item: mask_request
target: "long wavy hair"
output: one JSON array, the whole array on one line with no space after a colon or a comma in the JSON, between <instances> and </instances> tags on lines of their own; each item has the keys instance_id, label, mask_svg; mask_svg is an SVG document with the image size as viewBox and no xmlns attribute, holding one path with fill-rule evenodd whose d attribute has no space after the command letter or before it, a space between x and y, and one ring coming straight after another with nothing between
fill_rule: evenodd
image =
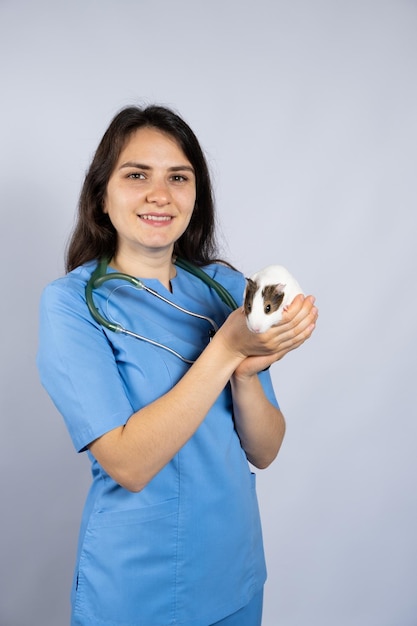
<instances>
[{"instance_id":1,"label":"long wavy hair","mask_svg":"<svg viewBox=\"0 0 417 626\"><path fill-rule=\"evenodd\" d=\"M173 111L165 107L153 105L145 108L133 106L124 108L113 118L98 147L86 175L79 199L77 220L66 250L66 271L68 272L85 262L103 257L111 258L115 255L117 246L117 233L103 209L108 182L121 153L132 134L142 127L151 127L170 135L178 144L194 168L196 180L196 201L190 222L186 230L174 245L174 254L201 266L216 260L217 248L215 233L215 215L213 195L208 166L200 145L194 133L184 120Z\"/></svg>"}]
</instances>

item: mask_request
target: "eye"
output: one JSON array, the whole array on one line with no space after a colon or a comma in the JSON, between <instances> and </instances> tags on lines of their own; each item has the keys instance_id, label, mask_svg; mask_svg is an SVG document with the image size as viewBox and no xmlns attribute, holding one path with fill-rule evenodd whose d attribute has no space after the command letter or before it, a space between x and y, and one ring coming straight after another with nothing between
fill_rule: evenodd
<instances>
[{"instance_id":1,"label":"eye","mask_svg":"<svg viewBox=\"0 0 417 626\"><path fill-rule=\"evenodd\" d=\"M127 178L137 180L144 180L145 178L145 174L141 172L133 172L129 174L128 173Z\"/></svg>"},{"instance_id":2,"label":"eye","mask_svg":"<svg viewBox=\"0 0 417 626\"><path fill-rule=\"evenodd\" d=\"M264 312L265 314L269 314L271 310L271 306L270 304L266 304L264 308Z\"/></svg>"},{"instance_id":3,"label":"eye","mask_svg":"<svg viewBox=\"0 0 417 626\"><path fill-rule=\"evenodd\" d=\"M171 179L173 182L178 183L186 182L188 179L187 177L181 174L176 174L172 176Z\"/></svg>"}]
</instances>

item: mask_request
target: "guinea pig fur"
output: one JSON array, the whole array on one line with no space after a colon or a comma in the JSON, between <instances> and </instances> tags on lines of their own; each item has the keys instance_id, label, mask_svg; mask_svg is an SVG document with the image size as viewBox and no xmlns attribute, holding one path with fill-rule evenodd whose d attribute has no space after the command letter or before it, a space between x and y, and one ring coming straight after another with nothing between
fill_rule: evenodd
<instances>
[{"instance_id":1,"label":"guinea pig fur","mask_svg":"<svg viewBox=\"0 0 417 626\"><path fill-rule=\"evenodd\" d=\"M247 281L244 297L244 303L243 307L248 327L252 332L259 333L265 332L272 326L277 324L281 320L283 312L297 295L303 292L299 284L286 268L280 265L271 265L253 274Z\"/></svg>"}]
</instances>

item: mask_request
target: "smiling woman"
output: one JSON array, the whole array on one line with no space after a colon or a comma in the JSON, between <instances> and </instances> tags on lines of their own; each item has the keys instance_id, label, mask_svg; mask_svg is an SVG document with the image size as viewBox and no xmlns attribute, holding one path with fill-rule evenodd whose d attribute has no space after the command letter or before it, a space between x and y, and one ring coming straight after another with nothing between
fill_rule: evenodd
<instances>
[{"instance_id":1,"label":"smiling woman","mask_svg":"<svg viewBox=\"0 0 417 626\"><path fill-rule=\"evenodd\" d=\"M196 188L194 169L175 140L165 133L153 128L145 127L133 133L121 153L107 186L103 210L108 216L118 234L116 251L110 265L120 271L139 276L144 274L144 259L162 258L167 254L172 257L175 242L182 236L189 224L195 204ZM172 270L168 276L162 274L157 277L168 288L173 275Z\"/></svg>"},{"instance_id":2,"label":"smiling woman","mask_svg":"<svg viewBox=\"0 0 417 626\"><path fill-rule=\"evenodd\" d=\"M196 265L229 292L241 306L245 284L243 275L226 264L215 261L214 212L208 168L197 139L186 123L173 112L162 107L129 108L116 115L101 141L85 179L80 198L78 219L67 253L67 275L46 287L42 299L38 363L42 381L64 418L77 451L88 451L93 479L83 514L72 592L72 626L124 626L182 624L193 626L224 625L261 626L263 584L266 574L254 476L248 462L259 468L267 467L277 456L286 427L272 387L268 367L309 338L318 315L312 297L299 296L285 313L279 325L262 334L249 332L241 307L233 312L212 285L183 268ZM101 280L94 290L98 318L89 314L88 287L100 266L109 280ZM128 335L101 325L100 317L132 330ZM140 277L139 288L119 276Z\"/></svg>"},{"instance_id":3,"label":"smiling woman","mask_svg":"<svg viewBox=\"0 0 417 626\"><path fill-rule=\"evenodd\" d=\"M135 134L141 130L151 130L160 134L174 143L178 151L182 153L180 162L172 167L191 166L191 170L177 171L173 170L173 174L186 174L187 179L191 173L194 177L196 198L189 226L184 234L174 245L174 254L182 257L201 265L208 265L217 255L214 226L214 208L210 177L206 161L198 140L190 127L175 113L164 107L151 106L144 109L136 107L128 107L117 114L102 138L85 179L80 198L77 223L67 251L66 268L69 272L87 261L105 256L108 260L115 256L117 241L117 233L104 210L107 187L110 177L114 174L122 152ZM126 164L132 165L131 175L137 178L146 177L147 169L139 167L148 164L127 160Z\"/></svg>"}]
</instances>

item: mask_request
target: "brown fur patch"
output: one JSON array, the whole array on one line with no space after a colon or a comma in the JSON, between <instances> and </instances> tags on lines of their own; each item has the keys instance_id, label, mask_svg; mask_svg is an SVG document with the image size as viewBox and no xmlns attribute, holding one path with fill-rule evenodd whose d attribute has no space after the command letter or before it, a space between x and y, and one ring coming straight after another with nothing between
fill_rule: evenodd
<instances>
[{"instance_id":1,"label":"brown fur patch","mask_svg":"<svg viewBox=\"0 0 417 626\"><path fill-rule=\"evenodd\" d=\"M244 303L244 312L246 316L251 312L253 299L255 293L258 287L257 283L248 277L247 282Z\"/></svg>"},{"instance_id":2,"label":"brown fur patch","mask_svg":"<svg viewBox=\"0 0 417 626\"><path fill-rule=\"evenodd\" d=\"M279 290L276 285L268 285L263 288L262 295L264 303L264 313L268 315L272 313L277 310L280 306L284 298L284 292Z\"/></svg>"}]
</instances>

